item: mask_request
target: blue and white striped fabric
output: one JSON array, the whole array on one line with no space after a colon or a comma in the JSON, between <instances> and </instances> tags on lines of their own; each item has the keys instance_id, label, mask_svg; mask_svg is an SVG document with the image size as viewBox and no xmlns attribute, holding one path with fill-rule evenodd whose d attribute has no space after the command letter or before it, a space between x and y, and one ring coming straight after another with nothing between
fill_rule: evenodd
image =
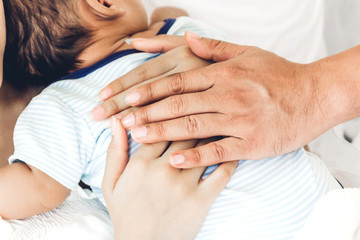
<instances>
[{"instance_id":1,"label":"blue and white striped fabric","mask_svg":"<svg viewBox=\"0 0 360 240\"><path fill-rule=\"evenodd\" d=\"M104 172L106 152L111 139L111 130L98 122L88 122L85 116L97 105L96 98L100 90L112 81L123 75L132 69L157 56L157 54L142 53L134 50L126 50L114 54L92 66L75 72L45 89L39 96L35 97L29 105L21 115L16 125L14 134L15 152L9 159L10 163L17 161L23 161L43 171L69 189L75 189L81 180L92 188L95 195L105 204L101 189L101 184ZM210 211L207 219L197 239L291 239L303 224L313 205L320 197L330 190L339 187L323 165L320 160L309 157L301 150L278 157L259 161L241 161L233 177L215 202ZM161 32L175 35L182 35L185 31L189 30L208 37L222 39L222 35L205 24L183 17L173 21L168 21ZM140 146L129 138L131 156ZM213 171L216 167L209 167L205 173L204 178Z\"/></svg>"},{"instance_id":2,"label":"blue and white striped fabric","mask_svg":"<svg viewBox=\"0 0 360 240\"><path fill-rule=\"evenodd\" d=\"M255 161L240 161L238 166L230 181L215 202L212 207L200 233L197 238L197 240L219 239L223 240L242 239L275 240L292 239L301 228L311 211L313 206L321 196L334 189L339 189L340 187L336 180L331 176L321 160L314 155L306 152L302 148L297 151L277 157Z\"/></svg>"}]
</instances>

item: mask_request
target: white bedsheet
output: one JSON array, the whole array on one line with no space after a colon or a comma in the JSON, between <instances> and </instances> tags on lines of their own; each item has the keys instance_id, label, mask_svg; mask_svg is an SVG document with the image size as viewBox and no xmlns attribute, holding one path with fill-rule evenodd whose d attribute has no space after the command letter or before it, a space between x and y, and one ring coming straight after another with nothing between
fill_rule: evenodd
<instances>
[{"instance_id":1,"label":"white bedsheet","mask_svg":"<svg viewBox=\"0 0 360 240\"><path fill-rule=\"evenodd\" d=\"M59 207L47 213L38 215L25 220L9 221L0 220L0 239L3 240L60 240L85 239L90 240L113 240L113 229L108 214L100 202L94 199L89 199L80 189L71 194L67 200ZM360 189L344 189L342 190L335 190L328 193L315 205L314 210L310 216L304 227L297 235L296 240L316 240L320 239L335 240L341 239L352 240L360 240Z\"/></svg>"},{"instance_id":2,"label":"white bedsheet","mask_svg":"<svg viewBox=\"0 0 360 240\"><path fill-rule=\"evenodd\" d=\"M302 230L298 234L295 240L318 240L322 239L331 240L360 240L360 189L354 188L347 188L349 189L334 190L323 196L315 206L312 212Z\"/></svg>"},{"instance_id":3,"label":"white bedsheet","mask_svg":"<svg viewBox=\"0 0 360 240\"><path fill-rule=\"evenodd\" d=\"M23 220L5 221L0 219L0 240L33 240L61 240L83 239L92 240L113 240L114 238L112 224L106 209L98 200L89 198L83 190L79 187L76 192L72 192L65 202L55 209L46 213L31 217L27 219Z\"/></svg>"},{"instance_id":4,"label":"white bedsheet","mask_svg":"<svg viewBox=\"0 0 360 240\"><path fill-rule=\"evenodd\" d=\"M309 144L310 151L319 156L324 162L333 176L334 176L341 182L344 187L351 188L360 188L360 117L337 126L324 134Z\"/></svg>"}]
</instances>

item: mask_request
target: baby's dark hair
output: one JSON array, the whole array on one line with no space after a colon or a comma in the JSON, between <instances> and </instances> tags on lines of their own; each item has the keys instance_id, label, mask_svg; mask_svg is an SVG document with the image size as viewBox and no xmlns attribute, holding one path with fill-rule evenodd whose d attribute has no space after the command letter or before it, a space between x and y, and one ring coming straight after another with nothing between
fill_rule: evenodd
<instances>
[{"instance_id":1,"label":"baby's dark hair","mask_svg":"<svg viewBox=\"0 0 360 240\"><path fill-rule=\"evenodd\" d=\"M42 0L4 0L4 7L6 20L7 38L4 60L4 74L9 84L18 89L33 86L47 86L76 68L79 54L90 45L93 32L82 24L77 11L77 0L54 0L50 1Z\"/></svg>"}]
</instances>

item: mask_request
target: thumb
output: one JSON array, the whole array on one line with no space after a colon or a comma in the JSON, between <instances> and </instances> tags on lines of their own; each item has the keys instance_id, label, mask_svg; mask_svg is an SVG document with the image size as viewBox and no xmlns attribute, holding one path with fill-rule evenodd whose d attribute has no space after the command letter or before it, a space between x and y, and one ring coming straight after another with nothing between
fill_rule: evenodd
<instances>
[{"instance_id":1,"label":"thumb","mask_svg":"<svg viewBox=\"0 0 360 240\"><path fill-rule=\"evenodd\" d=\"M217 62L225 61L236 57L244 53L251 46L246 46L234 44L218 40L210 39L201 37L194 33L190 32L186 32L185 38L189 46L193 52L198 56L205 59L210 60Z\"/></svg>"},{"instance_id":2,"label":"thumb","mask_svg":"<svg viewBox=\"0 0 360 240\"><path fill-rule=\"evenodd\" d=\"M154 53L161 52L167 52L173 49L187 44L183 36L170 35L166 35L162 34L151 38L135 38L131 40L131 44L135 49L146 52L150 52Z\"/></svg>"},{"instance_id":3,"label":"thumb","mask_svg":"<svg viewBox=\"0 0 360 240\"><path fill-rule=\"evenodd\" d=\"M104 176L102 186L103 191L104 195L109 194L113 191L116 185L118 180L125 169L128 161L128 142L126 130L123 127L118 119L112 116L111 120L111 124L112 132L113 136L108 148L107 157Z\"/></svg>"}]
</instances>

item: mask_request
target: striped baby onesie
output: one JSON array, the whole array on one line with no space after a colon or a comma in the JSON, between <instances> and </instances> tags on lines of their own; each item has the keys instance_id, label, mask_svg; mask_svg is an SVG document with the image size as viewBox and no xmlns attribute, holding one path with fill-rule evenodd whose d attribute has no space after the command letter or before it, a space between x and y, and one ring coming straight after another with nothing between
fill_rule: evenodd
<instances>
[{"instance_id":1,"label":"striped baby onesie","mask_svg":"<svg viewBox=\"0 0 360 240\"><path fill-rule=\"evenodd\" d=\"M73 190L82 181L91 187L95 196L105 203L101 190L101 184L104 172L107 149L111 139L111 130L101 122L88 122L85 116L97 105L96 98L101 89L111 82L143 63L159 55L141 52L134 50L125 50L113 54L92 66L72 73L46 88L41 94L34 98L19 118L15 128L14 138L15 152L10 158L9 162L21 161L31 165L41 170L66 187ZM339 187L320 160L308 155L304 150L300 149L294 152L281 156L258 161L240 161L233 177L213 205L197 239L291 239L303 224L313 205L320 197L330 190ZM185 17L168 20L158 34L182 35L188 30L210 38L224 39L221 33L198 21ZM130 156L138 149L139 145L129 138ZM217 166L212 166L205 171L204 177L211 173Z\"/></svg>"}]
</instances>

